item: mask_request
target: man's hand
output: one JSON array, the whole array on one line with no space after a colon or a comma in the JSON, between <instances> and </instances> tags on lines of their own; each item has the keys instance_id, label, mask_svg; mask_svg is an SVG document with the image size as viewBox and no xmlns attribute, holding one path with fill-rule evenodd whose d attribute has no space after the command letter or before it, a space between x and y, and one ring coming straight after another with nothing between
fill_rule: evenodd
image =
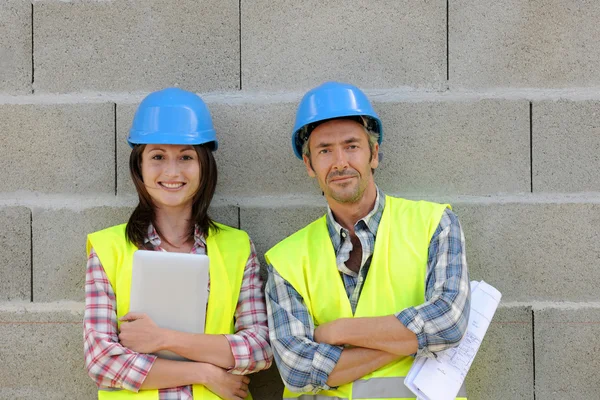
<instances>
[{"instance_id":1,"label":"man's hand","mask_svg":"<svg viewBox=\"0 0 600 400\"><path fill-rule=\"evenodd\" d=\"M244 400L248 394L248 385L251 381L247 376L230 374L221 368L211 364L206 363L203 364L205 369L203 383L208 389L223 399L228 400Z\"/></svg>"},{"instance_id":2,"label":"man's hand","mask_svg":"<svg viewBox=\"0 0 600 400\"><path fill-rule=\"evenodd\" d=\"M342 320L340 319L329 322L318 326L314 332L314 341L318 343L323 343L333 345L345 345L340 340L342 335L338 328L342 325L338 322Z\"/></svg>"},{"instance_id":3,"label":"man's hand","mask_svg":"<svg viewBox=\"0 0 600 400\"><path fill-rule=\"evenodd\" d=\"M162 349L163 343L163 330L156 325L146 314L140 313L129 313L119 319L122 323L120 327L119 340L122 345L130 349L139 353L153 353Z\"/></svg>"}]
</instances>

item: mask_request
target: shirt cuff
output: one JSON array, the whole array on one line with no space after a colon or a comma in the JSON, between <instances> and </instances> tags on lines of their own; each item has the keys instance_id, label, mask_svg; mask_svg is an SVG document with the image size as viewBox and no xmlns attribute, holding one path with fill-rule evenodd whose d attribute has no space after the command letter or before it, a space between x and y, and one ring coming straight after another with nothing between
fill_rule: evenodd
<instances>
[{"instance_id":1,"label":"shirt cuff","mask_svg":"<svg viewBox=\"0 0 600 400\"><path fill-rule=\"evenodd\" d=\"M149 354L139 353L132 357L129 365L124 366L127 372L122 378L119 386L124 389L137 393L140 389L148 374L157 358L157 356Z\"/></svg>"},{"instance_id":2,"label":"shirt cuff","mask_svg":"<svg viewBox=\"0 0 600 400\"><path fill-rule=\"evenodd\" d=\"M341 356L343 349L342 347L330 345L321 342L317 347L312 363L311 375L310 379L314 388L312 393L316 393L322 390L328 390L333 388L326 384L329 376L337 364Z\"/></svg>"},{"instance_id":3,"label":"shirt cuff","mask_svg":"<svg viewBox=\"0 0 600 400\"><path fill-rule=\"evenodd\" d=\"M418 311L414 307L410 307L396 314L397 319L408 329L417 335L418 345L417 353L413 354L413 357L417 356L422 357L435 358L434 353L430 352L428 348L428 338L424 331L424 322L420 317Z\"/></svg>"},{"instance_id":4,"label":"shirt cuff","mask_svg":"<svg viewBox=\"0 0 600 400\"><path fill-rule=\"evenodd\" d=\"M226 334L225 337L228 341L234 358L234 365L229 368L228 371L233 373L243 375L254 371L250 371L250 370L254 361L251 353L248 348L246 341L238 335L232 334Z\"/></svg>"}]
</instances>

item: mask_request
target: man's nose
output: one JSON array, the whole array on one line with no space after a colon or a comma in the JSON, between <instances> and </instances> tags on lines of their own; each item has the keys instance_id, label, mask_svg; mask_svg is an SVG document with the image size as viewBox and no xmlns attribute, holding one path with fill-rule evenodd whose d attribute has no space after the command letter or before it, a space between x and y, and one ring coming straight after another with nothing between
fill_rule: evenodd
<instances>
[{"instance_id":1,"label":"man's nose","mask_svg":"<svg viewBox=\"0 0 600 400\"><path fill-rule=\"evenodd\" d=\"M345 149L339 148L334 151L334 168L338 170L343 170L348 168L348 162L347 155L344 150Z\"/></svg>"}]
</instances>

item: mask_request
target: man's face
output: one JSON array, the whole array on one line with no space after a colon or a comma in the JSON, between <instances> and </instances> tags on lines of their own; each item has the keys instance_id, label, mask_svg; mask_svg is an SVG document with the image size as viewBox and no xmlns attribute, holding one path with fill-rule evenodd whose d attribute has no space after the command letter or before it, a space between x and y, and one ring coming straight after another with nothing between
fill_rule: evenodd
<instances>
[{"instance_id":1,"label":"man's face","mask_svg":"<svg viewBox=\"0 0 600 400\"><path fill-rule=\"evenodd\" d=\"M354 120L337 119L322 123L312 131L309 137L310 158L303 155L303 159L310 177L316 177L320 187L329 201L333 200L339 203L355 203L359 201L368 185L373 183L372 169L378 168L378 144L375 144L372 152L370 151L367 134L363 126Z\"/></svg>"}]
</instances>

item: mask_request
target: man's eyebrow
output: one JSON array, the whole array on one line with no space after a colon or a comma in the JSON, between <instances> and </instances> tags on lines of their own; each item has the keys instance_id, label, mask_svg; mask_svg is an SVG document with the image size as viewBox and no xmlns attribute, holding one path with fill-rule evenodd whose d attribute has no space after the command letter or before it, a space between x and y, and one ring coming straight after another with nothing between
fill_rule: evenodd
<instances>
[{"instance_id":1,"label":"man's eyebrow","mask_svg":"<svg viewBox=\"0 0 600 400\"><path fill-rule=\"evenodd\" d=\"M349 138L343 141L343 144L347 144L357 142L360 140L358 137L353 137Z\"/></svg>"},{"instance_id":2,"label":"man's eyebrow","mask_svg":"<svg viewBox=\"0 0 600 400\"><path fill-rule=\"evenodd\" d=\"M360 138L356 137L351 137L340 143L345 144L355 143L360 141ZM327 142L320 142L315 145L316 148L320 148L332 146L334 144Z\"/></svg>"},{"instance_id":3,"label":"man's eyebrow","mask_svg":"<svg viewBox=\"0 0 600 400\"><path fill-rule=\"evenodd\" d=\"M321 142L315 145L316 148L328 147L332 145L331 143L325 142Z\"/></svg>"}]
</instances>

